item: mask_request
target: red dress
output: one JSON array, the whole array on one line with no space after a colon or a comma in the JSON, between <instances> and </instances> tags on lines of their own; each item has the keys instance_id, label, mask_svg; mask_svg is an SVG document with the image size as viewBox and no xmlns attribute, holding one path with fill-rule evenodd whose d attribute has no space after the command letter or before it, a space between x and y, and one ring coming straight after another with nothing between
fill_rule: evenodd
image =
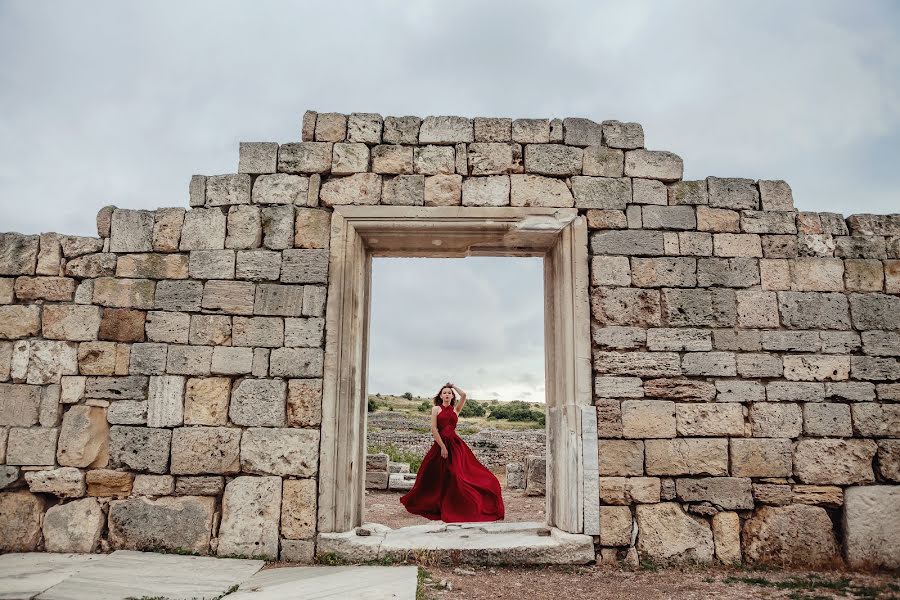
<instances>
[{"instance_id":1,"label":"red dress","mask_svg":"<svg viewBox=\"0 0 900 600\"><path fill-rule=\"evenodd\" d=\"M468 446L455 432L458 416L453 406L442 406L437 416L438 432L448 451L448 458L442 458L440 446L435 442L424 458L418 472L414 486L400 500L409 512L434 520L442 520L446 522L479 522L500 520L504 519L504 505L499 481L485 466L480 463Z\"/></svg>"}]
</instances>

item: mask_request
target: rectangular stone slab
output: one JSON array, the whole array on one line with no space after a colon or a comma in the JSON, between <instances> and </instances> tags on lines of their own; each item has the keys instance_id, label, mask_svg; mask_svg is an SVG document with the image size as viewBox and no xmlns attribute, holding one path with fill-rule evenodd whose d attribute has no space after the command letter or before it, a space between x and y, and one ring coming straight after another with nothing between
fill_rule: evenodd
<instances>
[{"instance_id":1,"label":"rectangular stone slab","mask_svg":"<svg viewBox=\"0 0 900 600\"><path fill-rule=\"evenodd\" d=\"M105 561L108 556L99 554L89 555L38 553L12 553L0 556L0 599L7 600L30 599L63 581L83 568L87 568L93 563Z\"/></svg>"},{"instance_id":2,"label":"rectangular stone slab","mask_svg":"<svg viewBox=\"0 0 900 600\"><path fill-rule=\"evenodd\" d=\"M259 572L241 585L237 592L226 596L230 600L287 600L297 598L314 598L318 600L360 598L371 600L414 600L416 596L417 576L417 567L342 566L338 567L301 567L270 569Z\"/></svg>"}]
</instances>

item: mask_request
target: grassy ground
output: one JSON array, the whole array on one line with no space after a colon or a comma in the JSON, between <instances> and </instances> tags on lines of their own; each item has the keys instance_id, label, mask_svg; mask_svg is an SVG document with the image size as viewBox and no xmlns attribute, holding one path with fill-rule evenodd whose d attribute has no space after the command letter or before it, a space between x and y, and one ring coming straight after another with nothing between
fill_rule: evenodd
<instances>
[{"instance_id":1,"label":"grassy ground","mask_svg":"<svg viewBox=\"0 0 900 600\"><path fill-rule=\"evenodd\" d=\"M457 429L461 435L476 433L482 429L489 428L511 430L543 429L544 425L531 421L519 421L503 419L493 419L485 417L461 417ZM402 396L382 395L370 395L369 399L377 404L376 412L386 411L404 413L413 416L429 417L429 412L418 410L423 401L431 402L431 398L424 398L413 396L412 401ZM532 411L544 412L545 405L541 403L533 403ZM499 401L477 401L487 408ZM425 433L430 430L426 426Z\"/></svg>"}]
</instances>

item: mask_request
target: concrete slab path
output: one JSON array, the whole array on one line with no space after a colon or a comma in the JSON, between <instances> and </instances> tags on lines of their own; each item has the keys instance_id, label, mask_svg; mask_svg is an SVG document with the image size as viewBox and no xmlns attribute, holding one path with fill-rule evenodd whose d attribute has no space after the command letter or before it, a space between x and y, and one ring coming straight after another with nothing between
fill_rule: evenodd
<instances>
[{"instance_id":1,"label":"concrete slab path","mask_svg":"<svg viewBox=\"0 0 900 600\"><path fill-rule=\"evenodd\" d=\"M35 553L0 555L0 600L136 600L147 599L196 600L233 599L275 600L300 598L315 599L415 600L417 567L307 567L261 570L264 561L164 554L129 551L117 551L107 555L97 554L90 555Z\"/></svg>"}]
</instances>

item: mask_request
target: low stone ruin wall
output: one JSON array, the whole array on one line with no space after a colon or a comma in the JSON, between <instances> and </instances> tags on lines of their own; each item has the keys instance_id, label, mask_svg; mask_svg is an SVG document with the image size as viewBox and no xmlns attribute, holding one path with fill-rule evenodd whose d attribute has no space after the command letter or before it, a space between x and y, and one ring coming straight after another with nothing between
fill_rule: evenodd
<instances>
[{"instance_id":1,"label":"low stone ruin wall","mask_svg":"<svg viewBox=\"0 0 900 600\"><path fill-rule=\"evenodd\" d=\"M191 207L151 211L104 208L98 216L98 237L0 234L0 551L86 551L129 548L310 560L315 546L324 332L331 210L334 205L576 207L588 224L594 391L600 430L599 555L606 562L633 555L652 561L826 563L846 556L854 565L900 565L900 216L797 213L786 182L718 177L682 182L682 160L672 153L645 149L642 127L616 121L389 117L306 113L300 143L241 143L238 174L193 177L187 199Z\"/></svg>"}]
</instances>

